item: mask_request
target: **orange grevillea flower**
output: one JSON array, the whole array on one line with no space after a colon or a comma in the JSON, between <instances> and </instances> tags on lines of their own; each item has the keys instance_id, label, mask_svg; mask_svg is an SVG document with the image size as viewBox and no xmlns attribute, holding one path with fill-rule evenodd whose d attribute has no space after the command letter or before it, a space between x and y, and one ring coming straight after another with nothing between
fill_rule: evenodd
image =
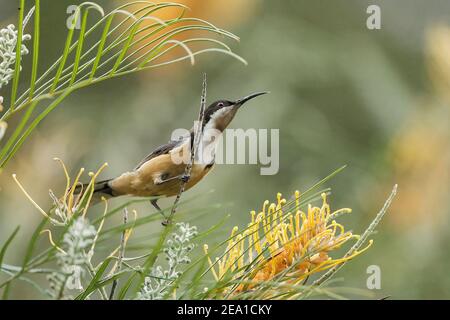
<instances>
[{"instance_id":1,"label":"orange grevillea flower","mask_svg":"<svg viewBox=\"0 0 450 320\"><path fill-rule=\"evenodd\" d=\"M365 250L357 251L344 258L332 258L329 253L338 248L351 239L358 239L360 235L355 235L348 231L345 231L343 226L334 220L343 213L350 213L351 209L345 208L332 212L328 203L326 193L322 194L322 207L316 207L309 205L306 213L300 210L300 194L297 190L293 204L287 202L279 192L277 196L277 203L270 203L266 200L260 213L251 212L251 221L243 232L239 232L237 227L233 228L225 253L213 263L209 260L212 273L217 281L223 280L227 275L242 283L233 289L236 292L253 289L259 284L266 281L275 281L297 284L302 282L310 275L330 268L347 260L351 259ZM209 247L205 244L204 250L207 255ZM294 206L294 211L285 211Z\"/></svg>"}]
</instances>

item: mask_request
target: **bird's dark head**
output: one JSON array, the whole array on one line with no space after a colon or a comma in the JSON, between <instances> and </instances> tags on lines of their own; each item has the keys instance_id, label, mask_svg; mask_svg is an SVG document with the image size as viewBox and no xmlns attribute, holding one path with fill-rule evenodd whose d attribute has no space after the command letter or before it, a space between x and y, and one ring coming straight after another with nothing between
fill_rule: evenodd
<instances>
[{"instance_id":1,"label":"bird's dark head","mask_svg":"<svg viewBox=\"0 0 450 320\"><path fill-rule=\"evenodd\" d=\"M219 100L214 102L205 109L203 125L209 128L216 129L221 131L225 130L234 117L239 108L248 101L258 96L268 93L269 92L257 92L259 93L254 93L242 98L235 101L225 100Z\"/></svg>"}]
</instances>

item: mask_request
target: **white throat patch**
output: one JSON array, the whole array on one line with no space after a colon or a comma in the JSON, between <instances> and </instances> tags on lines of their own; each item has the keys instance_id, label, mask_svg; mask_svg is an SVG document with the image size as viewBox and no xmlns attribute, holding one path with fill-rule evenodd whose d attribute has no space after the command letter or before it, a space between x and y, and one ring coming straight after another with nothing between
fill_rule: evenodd
<instances>
[{"instance_id":1,"label":"white throat patch","mask_svg":"<svg viewBox=\"0 0 450 320\"><path fill-rule=\"evenodd\" d=\"M203 159L199 161L205 163L210 163L214 162L214 156L220 139L223 132L217 129L217 122L222 120L231 110L232 106L228 107L225 107L218 110L212 114L210 119L204 128L203 135L202 143L201 147L203 155Z\"/></svg>"}]
</instances>

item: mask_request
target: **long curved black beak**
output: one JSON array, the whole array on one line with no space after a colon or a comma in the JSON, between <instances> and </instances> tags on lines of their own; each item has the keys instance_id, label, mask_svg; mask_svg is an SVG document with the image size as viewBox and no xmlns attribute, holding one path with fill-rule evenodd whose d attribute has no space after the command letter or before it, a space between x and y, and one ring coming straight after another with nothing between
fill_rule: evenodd
<instances>
[{"instance_id":1,"label":"long curved black beak","mask_svg":"<svg viewBox=\"0 0 450 320\"><path fill-rule=\"evenodd\" d=\"M252 99L261 95L267 94L270 92L265 91L264 92L260 92L254 93L242 98L237 100L235 103L238 107L242 106L244 103Z\"/></svg>"}]
</instances>

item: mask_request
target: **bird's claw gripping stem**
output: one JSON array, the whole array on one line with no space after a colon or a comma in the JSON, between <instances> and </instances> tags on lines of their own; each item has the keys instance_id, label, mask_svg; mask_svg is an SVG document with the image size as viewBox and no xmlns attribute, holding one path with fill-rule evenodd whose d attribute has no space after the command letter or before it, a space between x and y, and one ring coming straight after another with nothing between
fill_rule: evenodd
<instances>
[{"instance_id":1,"label":"bird's claw gripping stem","mask_svg":"<svg viewBox=\"0 0 450 320\"><path fill-rule=\"evenodd\" d=\"M190 175L184 174L180 176L180 180L184 183L187 183L189 180L190 179Z\"/></svg>"}]
</instances>

